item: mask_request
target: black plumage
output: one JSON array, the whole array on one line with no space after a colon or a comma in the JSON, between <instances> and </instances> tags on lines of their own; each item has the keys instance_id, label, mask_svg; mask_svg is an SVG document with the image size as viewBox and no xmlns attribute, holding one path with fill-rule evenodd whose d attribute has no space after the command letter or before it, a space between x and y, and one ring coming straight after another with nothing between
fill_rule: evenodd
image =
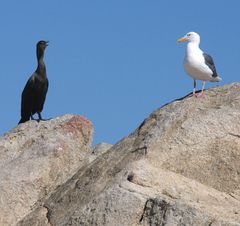
<instances>
[{"instance_id":1,"label":"black plumage","mask_svg":"<svg viewBox=\"0 0 240 226\"><path fill-rule=\"evenodd\" d=\"M203 53L204 58L205 62L205 63L211 70L213 72L212 77L218 77L218 76L214 62L212 57L209 55L205 53Z\"/></svg>"},{"instance_id":2,"label":"black plumage","mask_svg":"<svg viewBox=\"0 0 240 226\"><path fill-rule=\"evenodd\" d=\"M44 52L47 46L48 46L48 42L46 41L39 41L37 44L36 48L37 56L37 61L38 65L36 70L28 80L24 88L22 93L21 104L21 119L18 123L23 123L31 119L34 119L33 116L36 112L38 115L38 120L42 120L41 112L42 112L46 96L48 89L48 81L46 71L46 67L44 61Z\"/></svg>"}]
</instances>

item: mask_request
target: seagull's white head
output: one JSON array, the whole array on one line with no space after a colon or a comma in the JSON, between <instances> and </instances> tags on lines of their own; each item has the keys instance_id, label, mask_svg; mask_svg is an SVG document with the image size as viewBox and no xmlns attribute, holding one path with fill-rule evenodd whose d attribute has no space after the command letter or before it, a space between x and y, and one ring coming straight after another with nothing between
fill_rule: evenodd
<instances>
[{"instance_id":1,"label":"seagull's white head","mask_svg":"<svg viewBox=\"0 0 240 226\"><path fill-rule=\"evenodd\" d=\"M195 32L191 32L187 33L184 37L178 39L177 41L180 42L188 41L189 42L199 44L200 42L200 38L199 34L198 34Z\"/></svg>"}]
</instances>

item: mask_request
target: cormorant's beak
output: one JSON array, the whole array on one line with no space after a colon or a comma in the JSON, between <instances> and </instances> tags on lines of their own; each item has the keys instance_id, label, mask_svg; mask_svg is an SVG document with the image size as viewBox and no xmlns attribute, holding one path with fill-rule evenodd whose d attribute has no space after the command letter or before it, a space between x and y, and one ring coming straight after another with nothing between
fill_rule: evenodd
<instances>
[{"instance_id":1,"label":"cormorant's beak","mask_svg":"<svg viewBox=\"0 0 240 226\"><path fill-rule=\"evenodd\" d=\"M46 41L46 48L48 45L49 41Z\"/></svg>"},{"instance_id":2,"label":"cormorant's beak","mask_svg":"<svg viewBox=\"0 0 240 226\"><path fill-rule=\"evenodd\" d=\"M182 42L186 41L186 37L185 36L183 37L178 39L177 42L180 43L178 42Z\"/></svg>"}]
</instances>

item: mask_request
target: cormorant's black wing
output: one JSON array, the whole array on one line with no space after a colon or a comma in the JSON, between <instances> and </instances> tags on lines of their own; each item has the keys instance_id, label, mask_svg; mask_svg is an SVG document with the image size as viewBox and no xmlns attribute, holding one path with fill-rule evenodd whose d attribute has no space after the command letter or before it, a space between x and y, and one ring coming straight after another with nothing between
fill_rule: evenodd
<instances>
[{"instance_id":1,"label":"cormorant's black wing","mask_svg":"<svg viewBox=\"0 0 240 226\"><path fill-rule=\"evenodd\" d=\"M33 94L35 79L35 75L33 74L28 80L24 88L22 93L21 106L21 117L27 119L29 119L30 118L33 104Z\"/></svg>"},{"instance_id":2,"label":"cormorant's black wing","mask_svg":"<svg viewBox=\"0 0 240 226\"><path fill-rule=\"evenodd\" d=\"M216 77L218 76L217 73L215 65L212 57L209 55L205 53L203 53L203 56L205 60L205 64L210 68L213 73L212 77Z\"/></svg>"},{"instance_id":3,"label":"cormorant's black wing","mask_svg":"<svg viewBox=\"0 0 240 226\"><path fill-rule=\"evenodd\" d=\"M47 77L43 84L43 88L42 93L39 97L40 103L39 101L40 106L39 110L40 112L44 109L43 108L45 102L46 96L48 89L49 83Z\"/></svg>"}]
</instances>

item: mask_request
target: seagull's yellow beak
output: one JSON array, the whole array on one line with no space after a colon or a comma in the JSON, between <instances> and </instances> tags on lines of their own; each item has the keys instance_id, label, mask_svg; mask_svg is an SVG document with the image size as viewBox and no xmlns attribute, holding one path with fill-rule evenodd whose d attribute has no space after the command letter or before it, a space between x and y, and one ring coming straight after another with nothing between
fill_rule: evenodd
<instances>
[{"instance_id":1,"label":"seagull's yellow beak","mask_svg":"<svg viewBox=\"0 0 240 226\"><path fill-rule=\"evenodd\" d=\"M187 39L184 37L180 38L176 41L179 43L179 42L183 42Z\"/></svg>"}]
</instances>

